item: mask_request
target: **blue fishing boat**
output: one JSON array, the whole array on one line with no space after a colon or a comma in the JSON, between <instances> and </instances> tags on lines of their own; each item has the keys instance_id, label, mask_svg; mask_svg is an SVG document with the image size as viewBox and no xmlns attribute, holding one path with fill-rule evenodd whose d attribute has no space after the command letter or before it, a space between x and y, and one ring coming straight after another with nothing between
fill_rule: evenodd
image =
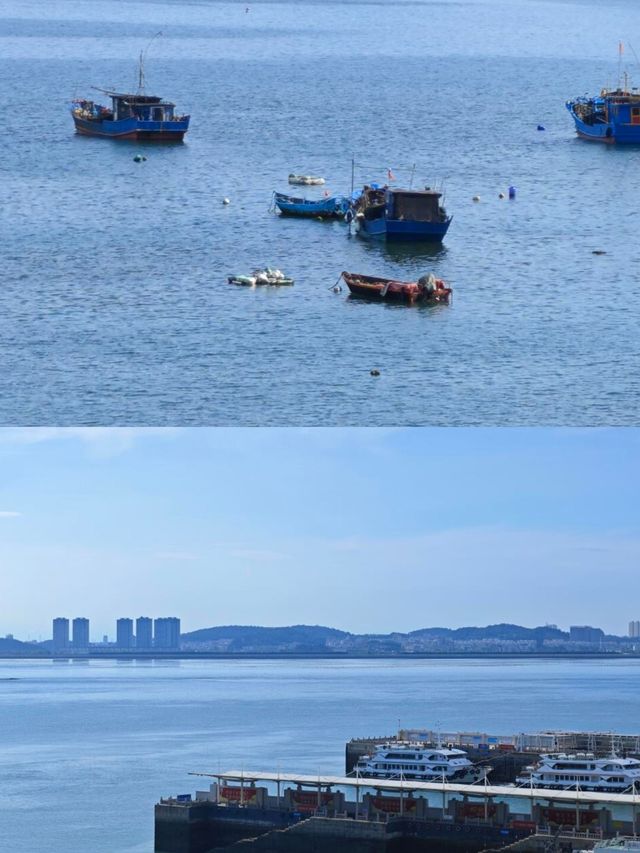
<instances>
[{"instance_id":1,"label":"blue fishing boat","mask_svg":"<svg viewBox=\"0 0 640 853\"><path fill-rule=\"evenodd\" d=\"M343 218L351 206L346 198L339 196L330 197L319 200L312 200L294 197L285 194L274 192L274 204L282 214L302 217L323 218Z\"/></svg>"},{"instance_id":2,"label":"blue fishing boat","mask_svg":"<svg viewBox=\"0 0 640 853\"><path fill-rule=\"evenodd\" d=\"M613 90L603 89L599 96L578 98L566 102L566 107L573 117L577 134L583 138L607 143L640 144L640 93L636 88L628 89L626 85Z\"/></svg>"},{"instance_id":3,"label":"blue fishing boat","mask_svg":"<svg viewBox=\"0 0 640 853\"><path fill-rule=\"evenodd\" d=\"M352 211L359 233L363 236L441 242L446 234L452 219L446 212L440 201L442 194L429 188L422 190L402 189L366 185L352 204Z\"/></svg>"},{"instance_id":4,"label":"blue fishing boat","mask_svg":"<svg viewBox=\"0 0 640 853\"><path fill-rule=\"evenodd\" d=\"M106 90L100 90L111 99L111 106L105 106L88 99L77 100L73 102L71 111L77 133L85 135L124 139L154 141L182 141L189 126L190 116L177 114L174 104L156 96L119 93Z\"/></svg>"},{"instance_id":5,"label":"blue fishing boat","mask_svg":"<svg viewBox=\"0 0 640 853\"><path fill-rule=\"evenodd\" d=\"M160 97L145 94L145 59L150 46L161 33L157 33L150 41L146 48L140 53L138 67L138 90L136 94L129 94L103 89L96 89L110 98L111 106L99 104L89 99L73 100L71 111L77 133L84 135L123 139L153 141L182 141L189 126L190 116L178 114L174 103L164 100Z\"/></svg>"}]
</instances>

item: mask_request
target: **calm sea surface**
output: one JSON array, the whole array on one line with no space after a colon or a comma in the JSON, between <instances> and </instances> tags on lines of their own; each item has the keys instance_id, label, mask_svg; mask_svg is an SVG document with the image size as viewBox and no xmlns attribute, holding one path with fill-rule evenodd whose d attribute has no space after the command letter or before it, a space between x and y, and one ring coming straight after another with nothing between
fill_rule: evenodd
<instances>
[{"instance_id":1,"label":"calm sea surface","mask_svg":"<svg viewBox=\"0 0 640 853\"><path fill-rule=\"evenodd\" d=\"M153 804L162 795L191 792L207 782L187 775L189 771L214 772L230 768L340 774L344 768L344 743L352 736L393 734L399 725L474 730L505 734L551 727L639 732L640 662L634 661L461 661L253 661L132 663L128 662L0 662L0 837L6 853L33 853L48 850L70 853L152 853Z\"/></svg>"},{"instance_id":2,"label":"calm sea surface","mask_svg":"<svg viewBox=\"0 0 640 853\"><path fill-rule=\"evenodd\" d=\"M139 2L126 0L0 0L0 86L3 92L3 142L0 168L2 285L0 289L0 424L358 424L637 424L640 420L640 240L640 148L621 150L577 141L564 100L616 81L619 39L640 83L633 47L640 43L637 0L507 0L341 0L265 2ZM349 191L352 154L356 160L356 182L384 181L389 168L405 186L416 163L414 185L442 183L453 223L443 248L395 248L348 238L344 224L281 220L268 212L272 190L286 190L289 171L324 174L330 191ZM91 85L133 87L138 53L159 30L147 58L147 86L192 113L192 128L183 147L143 146L148 162L134 164L135 144L76 137L67 107L74 96L92 96ZM454 283L453 306L410 309L358 302L329 290L343 269L410 278L431 270ZM293 289L247 290L226 284L226 275L265 264L278 265L297 280ZM512 184L518 188L515 203L497 199Z\"/></svg>"}]
</instances>

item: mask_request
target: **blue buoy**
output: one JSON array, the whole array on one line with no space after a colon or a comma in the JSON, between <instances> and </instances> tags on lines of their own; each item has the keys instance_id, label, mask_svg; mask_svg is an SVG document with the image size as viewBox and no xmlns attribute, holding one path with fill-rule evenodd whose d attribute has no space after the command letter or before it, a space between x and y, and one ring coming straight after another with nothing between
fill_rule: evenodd
<instances>
[{"instance_id":1,"label":"blue buoy","mask_svg":"<svg viewBox=\"0 0 640 853\"><path fill-rule=\"evenodd\" d=\"M540 131L545 131L545 127L542 125L538 124L537 126L537 130Z\"/></svg>"},{"instance_id":2,"label":"blue buoy","mask_svg":"<svg viewBox=\"0 0 640 853\"><path fill-rule=\"evenodd\" d=\"M508 190L508 196L510 200L512 200L516 198L516 187L514 186L510 186Z\"/></svg>"}]
</instances>

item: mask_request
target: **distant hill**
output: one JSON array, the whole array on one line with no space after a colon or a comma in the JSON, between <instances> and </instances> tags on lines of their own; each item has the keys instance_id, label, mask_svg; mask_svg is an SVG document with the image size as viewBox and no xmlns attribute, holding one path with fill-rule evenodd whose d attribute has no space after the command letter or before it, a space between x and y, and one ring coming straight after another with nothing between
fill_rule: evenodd
<instances>
[{"instance_id":1,"label":"distant hill","mask_svg":"<svg viewBox=\"0 0 640 853\"><path fill-rule=\"evenodd\" d=\"M19 641L13 638L0 638L0 654L7 657L16 656L24 657L37 656L47 656L47 651L41 648L40 644Z\"/></svg>"},{"instance_id":2,"label":"distant hill","mask_svg":"<svg viewBox=\"0 0 640 853\"><path fill-rule=\"evenodd\" d=\"M268 627L231 625L201 629L180 635L182 643L223 647L228 652L262 648L266 651L285 648L301 651L307 651L326 648L328 643L343 640L351 636L346 632L322 626L297 625L285 627Z\"/></svg>"},{"instance_id":3,"label":"distant hill","mask_svg":"<svg viewBox=\"0 0 640 853\"><path fill-rule=\"evenodd\" d=\"M186 633L181 636L182 648L226 652L276 652L280 651L308 653L324 651L346 653L353 652L369 654L384 653L391 654L422 649L453 649L467 646L473 650L479 643L491 646L502 645L504 650L521 648L535 651L548 642L567 642L570 634L552 627L527 628L511 624L498 624L484 627L440 628L425 628L406 633L395 632L388 634L354 634L323 626L298 625L282 627L240 626L236 625L211 627Z\"/></svg>"},{"instance_id":4,"label":"distant hill","mask_svg":"<svg viewBox=\"0 0 640 853\"><path fill-rule=\"evenodd\" d=\"M413 631L406 635L410 637L441 637L456 640L482 640L491 639L508 640L569 639L569 633L548 626L529 628L507 623L502 623L483 627L464 627L456 629L440 628L426 628Z\"/></svg>"}]
</instances>

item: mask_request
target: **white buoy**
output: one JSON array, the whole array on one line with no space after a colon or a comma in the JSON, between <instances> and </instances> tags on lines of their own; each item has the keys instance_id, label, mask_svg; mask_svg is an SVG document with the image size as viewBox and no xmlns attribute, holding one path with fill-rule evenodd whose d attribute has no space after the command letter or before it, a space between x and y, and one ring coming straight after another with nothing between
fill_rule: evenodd
<instances>
[{"instance_id":1,"label":"white buoy","mask_svg":"<svg viewBox=\"0 0 640 853\"><path fill-rule=\"evenodd\" d=\"M230 204L230 200L228 197L224 197L222 202L224 206L225 205L229 205Z\"/></svg>"},{"instance_id":2,"label":"white buoy","mask_svg":"<svg viewBox=\"0 0 640 853\"><path fill-rule=\"evenodd\" d=\"M500 192L498 197L500 198L498 199L503 199L505 198L505 194L501 192Z\"/></svg>"},{"instance_id":3,"label":"white buoy","mask_svg":"<svg viewBox=\"0 0 640 853\"><path fill-rule=\"evenodd\" d=\"M480 196L478 195L476 195L471 199L475 202L479 202L480 200Z\"/></svg>"}]
</instances>

